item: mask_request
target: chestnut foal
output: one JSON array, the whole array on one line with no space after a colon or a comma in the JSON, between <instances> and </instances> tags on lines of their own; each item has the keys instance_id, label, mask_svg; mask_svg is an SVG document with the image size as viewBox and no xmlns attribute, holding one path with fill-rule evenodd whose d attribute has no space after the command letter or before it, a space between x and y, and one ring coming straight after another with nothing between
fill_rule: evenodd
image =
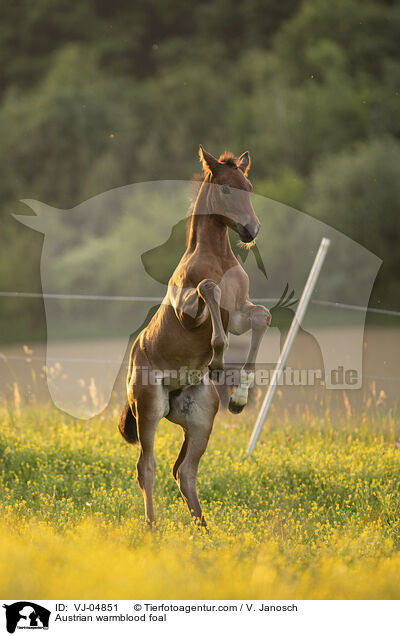
<instances>
[{"instance_id":1,"label":"chestnut foal","mask_svg":"<svg viewBox=\"0 0 400 636\"><path fill-rule=\"evenodd\" d=\"M223 369L223 354L228 342L227 333L240 334L252 329L250 349L247 360L240 372L240 383L230 399L229 409L236 414L247 404L248 390L254 379L255 360L261 340L271 320L270 312L264 307L249 302L249 278L232 252L227 227L234 229L244 243L253 242L261 226L251 203L252 186L247 177L250 166L250 157L247 151L237 159L230 153L226 153L218 160L200 146L200 158L203 164L204 176L189 222L187 248L169 282L167 294L148 326L140 333L132 347L127 382L128 400L119 419L119 430L130 444L139 441L141 450L137 465L137 478L144 497L146 519L149 525L154 524L153 488L155 477L154 439L159 420L164 417L181 426L184 432L184 440L173 469L173 475L193 517L202 527L206 525L198 497L196 483L199 461L205 451L219 405L218 392L208 376L209 369Z\"/></svg>"}]
</instances>

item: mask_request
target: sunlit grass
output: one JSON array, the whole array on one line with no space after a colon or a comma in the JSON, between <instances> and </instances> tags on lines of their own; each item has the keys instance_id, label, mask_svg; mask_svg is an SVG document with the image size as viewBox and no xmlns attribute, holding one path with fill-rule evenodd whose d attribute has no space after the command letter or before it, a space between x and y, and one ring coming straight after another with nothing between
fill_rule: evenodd
<instances>
[{"instance_id":1,"label":"sunlit grass","mask_svg":"<svg viewBox=\"0 0 400 636\"><path fill-rule=\"evenodd\" d=\"M180 447L181 429L166 421L161 422L156 441L157 475L155 498L159 522L157 532L149 533L144 526L142 496L133 477L137 452L120 438L113 414L87 422L77 421L52 408L3 409L0 436L0 538L2 551L0 585L2 598L398 598L400 594L400 450L397 445L400 429L394 413L376 404L357 414L335 416L328 412L319 417L307 413L282 419L273 414L253 456L246 460L245 451L253 421L252 413L238 417L221 415L200 466L199 491L211 532L206 535L193 526L170 471Z\"/></svg>"}]
</instances>

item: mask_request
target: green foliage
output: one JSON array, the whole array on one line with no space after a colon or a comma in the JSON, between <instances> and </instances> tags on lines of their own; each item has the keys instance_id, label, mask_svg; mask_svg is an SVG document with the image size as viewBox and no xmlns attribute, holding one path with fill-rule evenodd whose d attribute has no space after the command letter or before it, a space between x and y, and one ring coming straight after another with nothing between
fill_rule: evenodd
<instances>
[{"instance_id":1,"label":"green foliage","mask_svg":"<svg viewBox=\"0 0 400 636\"><path fill-rule=\"evenodd\" d=\"M257 183L257 194L264 196L277 201L284 202L285 204L297 209L301 209L303 204L304 196L304 181L301 176L289 169L283 171L279 178L275 179L268 179Z\"/></svg>"},{"instance_id":2,"label":"green foliage","mask_svg":"<svg viewBox=\"0 0 400 636\"><path fill-rule=\"evenodd\" d=\"M115 81L105 80L99 74L96 56L87 49L71 45L61 50L55 58L51 70L32 91L22 94L20 90L10 90L7 94L0 112L0 126L4 132L0 152L0 159L6 170L0 182L0 196L3 201L15 196L19 197L40 198L50 204L66 208L75 204L83 189L87 170L100 153L106 150L112 142L109 136L119 119L120 113L117 100L118 86Z\"/></svg>"},{"instance_id":3,"label":"green foliage","mask_svg":"<svg viewBox=\"0 0 400 636\"><path fill-rule=\"evenodd\" d=\"M394 300L398 300L398 286L397 279L400 268L400 257L399 253L400 231L399 213L400 203L400 143L390 138L361 143L354 150L327 157L315 171L312 177L305 206L310 213L344 233L382 258L383 262L382 270L375 289L377 300L386 294L387 302L396 307Z\"/></svg>"},{"instance_id":4,"label":"green foliage","mask_svg":"<svg viewBox=\"0 0 400 636\"><path fill-rule=\"evenodd\" d=\"M323 0L291 0L286 2L253 0L231 3L226 0L197 2L151 0L145 3L91 1L72 7L63 0L5 3L0 6L0 84L0 127L2 134L0 148L0 196L2 289L37 290L40 286L37 257L42 239L27 228L17 227L9 213L18 211L18 199L35 198L59 208L70 208L92 196L118 186L151 179L187 179L198 170L197 149L200 141L215 154L227 148L237 153L250 150L253 162L251 174L255 191L308 212L304 194L325 157L341 156L357 143L400 135L398 43L399 10L394 3L375 0L341 0L332 4ZM379 237L357 239L384 258L393 247L392 234L378 222ZM382 303L399 302L392 266L381 273L380 291ZM11 301L1 300L0 324L5 324L15 307ZM392 210L398 198L396 183L391 181L386 190L393 193ZM321 197L317 209L308 195L313 214L324 215ZM42 316L38 306L29 313L38 324ZM350 226L358 223L352 206L348 211ZM388 169L384 183L396 176ZM31 328L25 323L26 337ZM27 244L32 253L27 259Z\"/></svg>"},{"instance_id":5,"label":"green foliage","mask_svg":"<svg viewBox=\"0 0 400 636\"><path fill-rule=\"evenodd\" d=\"M285 23L277 36L277 48L290 76L301 85L304 79L313 76L319 81L323 82L325 73L330 71L330 64L340 62L348 74L354 77L363 74L371 75L379 80L385 61L398 53L399 48L398 33L400 14L397 7L390 2L376 2L372 0L338 0L334 3L328 3L323 0L304 0L297 14Z\"/></svg>"}]
</instances>

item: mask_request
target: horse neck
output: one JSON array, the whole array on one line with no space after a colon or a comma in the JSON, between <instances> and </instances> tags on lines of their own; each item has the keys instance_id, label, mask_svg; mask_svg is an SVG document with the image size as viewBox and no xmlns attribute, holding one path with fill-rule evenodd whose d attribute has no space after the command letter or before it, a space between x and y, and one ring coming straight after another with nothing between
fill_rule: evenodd
<instances>
[{"instance_id":1,"label":"horse neck","mask_svg":"<svg viewBox=\"0 0 400 636\"><path fill-rule=\"evenodd\" d=\"M206 178L201 187L193 209L191 218L189 224L187 251L192 252L196 250L211 252L218 256L233 256L229 238L227 226L220 222L211 208L212 204L210 198L207 184L209 183Z\"/></svg>"}]
</instances>

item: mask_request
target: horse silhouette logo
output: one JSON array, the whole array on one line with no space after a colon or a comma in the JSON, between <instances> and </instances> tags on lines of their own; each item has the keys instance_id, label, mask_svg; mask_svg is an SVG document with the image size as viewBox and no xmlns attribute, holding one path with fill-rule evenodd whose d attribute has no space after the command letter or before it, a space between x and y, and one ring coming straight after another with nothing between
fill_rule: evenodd
<instances>
[{"instance_id":1,"label":"horse silhouette logo","mask_svg":"<svg viewBox=\"0 0 400 636\"><path fill-rule=\"evenodd\" d=\"M191 212L190 202L193 183L186 181L155 181L128 185L98 195L68 210L58 210L39 201L23 200L35 215L14 215L15 219L30 228L44 234L40 267L47 332L46 373L49 392L53 402L60 409L76 417L87 419L101 412L110 401L113 388L132 341L150 321L161 303L165 303L168 280L186 248L186 228ZM298 295L304 286L322 236L330 238L331 246L288 364L299 361L301 349L307 350L307 367L324 370L327 388L360 388L362 384L362 366L364 321L372 287L381 263L379 258L340 232L301 212L254 193L251 198L262 227L257 242L248 251L231 238L231 248L251 280L251 298L266 305L273 315L267 347L261 346L257 363L275 365L294 312L292 289ZM340 367L356 372L357 381L350 386L329 380ZM231 361L240 365L244 363L245 351L237 347L239 358ZM341 327L344 321L343 302L355 310L346 313L346 327ZM227 278L235 273L227 271Z\"/></svg>"},{"instance_id":2,"label":"horse silhouette logo","mask_svg":"<svg viewBox=\"0 0 400 636\"><path fill-rule=\"evenodd\" d=\"M6 611L6 626L8 633L13 634L16 629L48 629L50 616L51 612L47 609L31 601L19 601L12 604L4 604L3 606Z\"/></svg>"}]
</instances>

